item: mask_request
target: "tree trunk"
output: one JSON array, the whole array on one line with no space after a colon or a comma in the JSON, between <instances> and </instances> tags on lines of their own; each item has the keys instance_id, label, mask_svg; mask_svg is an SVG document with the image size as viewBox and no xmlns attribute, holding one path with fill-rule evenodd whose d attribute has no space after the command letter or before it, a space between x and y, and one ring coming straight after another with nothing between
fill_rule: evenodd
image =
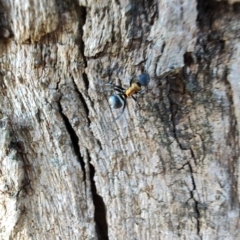
<instances>
[{"instance_id":1,"label":"tree trunk","mask_svg":"<svg viewBox=\"0 0 240 240\"><path fill-rule=\"evenodd\" d=\"M197 0L153 0L149 1L123 0L36 1L26 0L0 0L0 239L98 239L102 240L209 239L239 239L240 158L239 143L240 113L240 87L239 83L240 71L240 4L233 0L227 2ZM145 71L151 78L150 83L143 94L136 96L139 106L130 98L126 100L127 106L123 114L118 120L114 120L120 113L122 109L111 109L107 100L114 92L109 82L125 88L129 88L129 82Z\"/></svg>"}]
</instances>

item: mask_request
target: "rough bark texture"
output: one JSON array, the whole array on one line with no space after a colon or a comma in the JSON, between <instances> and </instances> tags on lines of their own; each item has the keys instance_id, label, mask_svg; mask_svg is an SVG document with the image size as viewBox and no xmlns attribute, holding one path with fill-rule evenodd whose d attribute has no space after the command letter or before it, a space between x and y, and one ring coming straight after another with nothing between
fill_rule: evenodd
<instances>
[{"instance_id":1,"label":"rough bark texture","mask_svg":"<svg viewBox=\"0 0 240 240\"><path fill-rule=\"evenodd\" d=\"M173 239L239 239L240 164L239 160L240 96L239 78L240 74L240 5L237 1L171 0L114 0L81 0L77 1L59 0L54 1L42 0L0 0L0 239L114 239L118 240ZM117 121L112 121L120 112L109 108L108 98L112 93L106 85L110 81L127 88L132 77L136 77L145 70L151 77L150 85L144 94L138 97L139 110L133 100L128 99L126 113Z\"/></svg>"}]
</instances>

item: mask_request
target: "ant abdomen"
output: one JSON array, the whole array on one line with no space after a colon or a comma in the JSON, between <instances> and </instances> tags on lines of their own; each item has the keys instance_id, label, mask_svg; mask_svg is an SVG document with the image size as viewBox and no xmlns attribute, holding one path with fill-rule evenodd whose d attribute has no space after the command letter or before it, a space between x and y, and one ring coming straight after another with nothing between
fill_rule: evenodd
<instances>
[{"instance_id":1,"label":"ant abdomen","mask_svg":"<svg viewBox=\"0 0 240 240\"><path fill-rule=\"evenodd\" d=\"M109 100L109 103L110 107L115 109L120 108L124 105L124 101L120 95L118 94L113 94L115 95L110 96L108 102Z\"/></svg>"},{"instance_id":2,"label":"ant abdomen","mask_svg":"<svg viewBox=\"0 0 240 240\"><path fill-rule=\"evenodd\" d=\"M145 73L140 74L137 78L137 82L142 86L147 86L148 85L150 81L150 78L149 74Z\"/></svg>"}]
</instances>

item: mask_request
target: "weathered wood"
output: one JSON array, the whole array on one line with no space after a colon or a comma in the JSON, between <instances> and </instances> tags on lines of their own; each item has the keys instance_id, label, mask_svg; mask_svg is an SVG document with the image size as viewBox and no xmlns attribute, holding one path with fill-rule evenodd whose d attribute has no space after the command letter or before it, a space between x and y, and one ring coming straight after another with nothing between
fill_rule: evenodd
<instances>
[{"instance_id":1,"label":"weathered wood","mask_svg":"<svg viewBox=\"0 0 240 240\"><path fill-rule=\"evenodd\" d=\"M240 166L239 157L240 91L239 87L240 43L239 39L240 25L240 6L238 1L221 2L198 0L107 1L96 1L34 1L26 0L12 1L0 0L0 239L165 239L239 239L239 174ZM109 108L108 99L112 92L106 84L112 82L127 89L132 77L136 77L145 71L152 77L149 86L143 94L137 97L140 109L132 99L127 99L127 107L120 120L112 121L121 111Z\"/></svg>"}]
</instances>

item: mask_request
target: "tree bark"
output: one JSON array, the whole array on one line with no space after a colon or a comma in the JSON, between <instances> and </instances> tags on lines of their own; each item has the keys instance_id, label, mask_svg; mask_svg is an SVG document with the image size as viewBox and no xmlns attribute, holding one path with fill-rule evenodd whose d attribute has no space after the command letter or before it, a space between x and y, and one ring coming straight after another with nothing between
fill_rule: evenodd
<instances>
[{"instance_id":1,"label":"tree bark","mask_svg":"<svg viewBox=\"0 0 240 240\"><path fill-rule=\"evenodd\" d=\"M162 0L140 1L132 0L72 1L0 0L0 239L115 239L119 240L168 239L239 239L240 158L239 141L240 113L239 109L240 97L240 57L240 4L235 0L224 1ZM108 82L128 88L132 78L136 77L146 71L152 79L142 95L137 96L139 106L131 99L127 99L127 106L123 115L115 121L121 110L110 108L108 99L114 92Z\"/></svg>"}]
</instances>

